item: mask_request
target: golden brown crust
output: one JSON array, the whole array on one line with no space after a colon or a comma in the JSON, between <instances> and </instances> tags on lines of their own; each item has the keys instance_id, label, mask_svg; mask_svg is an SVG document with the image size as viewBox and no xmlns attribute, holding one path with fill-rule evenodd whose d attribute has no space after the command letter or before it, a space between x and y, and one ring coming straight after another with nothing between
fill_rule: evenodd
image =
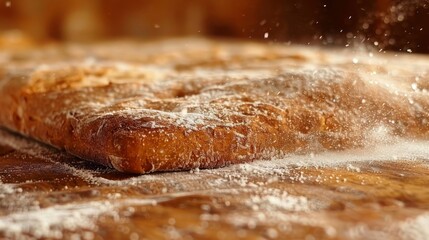
<instances>
[{"instance_id":1,"label":"golden brown crust","mask_svg":"<svg viewBox=\"0 0 429 240\"><path fill-rule=\"evenodd\" d=\"M57 46L31 51L18 62L13 60L13 52L9 57L9 65L0 72L0 108L5 110L0 113L0 124L6 127L55 146L79 157L111 166L121 171L141 173L146 172L199 168L210 168L259 159L276 157L293 152L320 151L324 149L341 149L368 145L387 136L429 138L429 132L429 59L422 57L404 57L380 56L362 59L360 64L354 64L349 54L312 48L273 46L244 43L227 43L189 39L145 44L112 44L89 46ZM35 62L44 52L49 53L44 61ZM123 55L114 55L120 50Z\"/></svg>"}]
</instances>

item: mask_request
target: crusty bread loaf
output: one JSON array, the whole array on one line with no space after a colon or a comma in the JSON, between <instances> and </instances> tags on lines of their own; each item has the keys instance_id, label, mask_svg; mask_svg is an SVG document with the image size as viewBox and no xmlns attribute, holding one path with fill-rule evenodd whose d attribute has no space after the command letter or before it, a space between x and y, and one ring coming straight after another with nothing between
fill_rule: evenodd
<instances>
[{"instance_id":1,"label":"crusty bread loaf","mask_svg":"<svg viewBox=\"0 0 429 240\"><path fill-rule=\"evenodd\" d=\"M125 42L107 43L89 46L48 46L17 53L12 51L4 54L0 61L5 61L0 70L0 125L59 148L79 157L113 167L121 171L140 173L198 168L211 168L258 159L278 157L288 153L322 151L328 149L341 149L367 146L388 137L429 138L429 57L383 55L371 56L346 51L237 42L225 42L191 39L177 39L147 43Z\"/></svg>"}]
</instances>

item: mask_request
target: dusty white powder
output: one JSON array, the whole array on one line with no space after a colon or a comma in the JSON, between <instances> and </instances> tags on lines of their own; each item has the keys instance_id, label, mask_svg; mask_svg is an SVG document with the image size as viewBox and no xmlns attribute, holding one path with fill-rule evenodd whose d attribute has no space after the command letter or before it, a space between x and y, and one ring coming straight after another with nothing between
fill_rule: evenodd
<instances>
[{"instance_id":1,"label":"dusty white powder","mask_svg":"<svg viewBox=\"0 0 429 240\"><path fill-rule=\"evenodd\" d=\"M29 234L37 238L53 238L58 239L62 238L62 232L65 230L73 231L78 229L91 230L96 230L95 221L99 215L111 212L114 207L108 202L87 202L89 203L54 206L30 211L19 212L0 217L0 232L3 232L7 237L16 238L25 234Z\"/></svg>"},{"instance_id":2,"label":"dusty white powder","mask_svg":"<svg viewBox=\"0 0 429 240\"><path fill-rule=\"evenodd\" d=\"M412 219L409 219L399 224L398 223L399 233L400 237L405 240L412 240L410 239L417 240L424 240L429 238L429 214L427 213L426 213Z\"/></svg>"},{"instance_id":3,"label":"dusty white powder","mask_svg":"<svg viewBox=\"0 0 429 240\"><path fill-rule=\"evenodd\" d=\"M287 211L306 211L310 210L309 205L307 198L300 196L295 196L291 195L286 192L275 189L268 188L263 190L259 195L254 195L250 196L250 198L245 201L245 204L253 209L253 210L270 211L282 210Z\"/></svg>"},{"instance_id":4,"label":"dusty white powder","mask_svg":"<svg viewBox=\"0 0 429 240\"><path fill-rule=\"evenodd\" d=\"M383 143L360 149L353 149L334 152L332 151L302 155L296 155L292 154L278 159L274 159L267 161L258 161L244 165L250 168L255 168L276 169L292 165L305 167L306 166L331 167L352 164L355 162L365 162L369 163L373 161L389 161L420 160L429 161L429 141L415 141L403 139L401 140L390 144Z\"/></svg>"},{"instance_id":5,"label":"dusty white powder","mask_svg":"<svg viewBox=\"0 0 429 240\"><path fill-rule=\"evenodd\" d=\"M61 205L56 205L48 207L13 213L4 216L0 216L0 233L3 233L6 237L13 238L22 238L27 234L35 238L45 238L62 239L64 231L74 231L78 230L83 234L89 231L96 231L97 227L96 222L101 215L118 219L120 216L119 208L126 206L131 207L136 206L153 205L171 199L171 196L157 199L135 199L131 198L125 199L117 199L114 201L92 201L81 203L77 203ZM83 235L83 239L88 238L88 235Z\"/></svg>"},{"instance_id":6,"label":"dusty white powder","mask_svg":"<svg viewBox=\"0 0 429 240\"><path fill-rule=\"evenodd\" d=\"M0 199L5 197L7 194L11 194L15 192L15 191L14 187L10 184L6 184L2 183L1 178L0 180Z\"/></svg>"},{"instance_id":7,"label":"dusty white powder","mask_svg":"<svg viewBox=\"0 0 429 240\"><path fill-rule=\"evenodd\" d=\"M378 229L372 229L372 227L363 223L358 224L351 228L346 231L346 237L353 239L380 239L385 238L389 239L395 236L399 239L406 240L424 240L428 239L429 235L429 213L424 213L415 217L406 219L405 221L392 222L384 228Z\"/></svg>"}]
</instances>

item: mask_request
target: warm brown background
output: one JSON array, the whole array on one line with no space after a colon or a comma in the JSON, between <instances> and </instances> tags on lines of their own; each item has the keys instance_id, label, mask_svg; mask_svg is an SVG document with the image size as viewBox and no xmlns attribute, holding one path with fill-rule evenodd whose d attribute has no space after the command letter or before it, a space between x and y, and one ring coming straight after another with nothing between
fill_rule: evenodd
<instances>
[{"instance_id":1,"label":"warm brown background","mask_svg":"<svg viewBox=\"0 0 429 240\"><path fill-rule=\"evenodd\" d=\"M38 40L89 41L122 37L153 38L172 36L197 35L240 38L282 42L290 41L306 44L333 44L345 46L363 42L376 48L405 51L410 49L414 52L429 52L429 0L352 0L348 1L340 0L209 0L131 0L127 1L113 0L71 0L67 1L47 0L0 0L0 31L20 30ZM264 39L264 33L268 33L268 38Z\"/></svg>"}]
</instances>

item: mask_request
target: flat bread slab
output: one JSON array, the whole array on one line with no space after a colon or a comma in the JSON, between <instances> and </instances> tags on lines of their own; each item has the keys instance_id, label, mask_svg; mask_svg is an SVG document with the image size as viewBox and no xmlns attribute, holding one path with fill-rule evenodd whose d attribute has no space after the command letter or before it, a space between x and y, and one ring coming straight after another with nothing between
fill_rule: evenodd
<instances>
[{"instance_id":1,"label":"flat bread slab","mask_svg":"<svg viewBox=\"0 0 429 240\"><path fill-rule=\"evenodd\" d=\"M0 55L0 125L68 152L81 158L100 163L125 172L141 173L217 167L260 159L278 158L291 153L303 153L371 146L376 141L397 141L402 138L429 139L429 57L386 54L370 55L346 51L241 42L227 42L196 39L177 39L154 42L120 42L81 46L73 45L45 46L24 51L6 51Z\"/></svg>"}]
</instances>

